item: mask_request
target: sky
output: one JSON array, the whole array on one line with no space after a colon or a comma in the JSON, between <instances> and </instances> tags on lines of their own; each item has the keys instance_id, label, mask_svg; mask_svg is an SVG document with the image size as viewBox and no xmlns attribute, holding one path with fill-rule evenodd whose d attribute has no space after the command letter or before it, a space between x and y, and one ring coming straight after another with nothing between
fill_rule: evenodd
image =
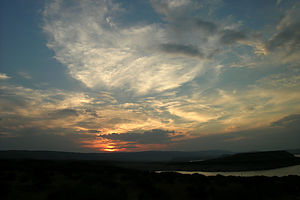
<instances>
[{"instance_id":1,"label":"sky","mask_svg":"<svg viewBox=\"0 0 300 200\"><path fill-rule=\"evenodd\" d=\"M216 149L234 151L252 151L290 149L300 148L300 1L293 0L143 0L0 0L0 150L47 150L85 152L166 150L187 151L212 150Z\"/></svg>"}]
</instances>

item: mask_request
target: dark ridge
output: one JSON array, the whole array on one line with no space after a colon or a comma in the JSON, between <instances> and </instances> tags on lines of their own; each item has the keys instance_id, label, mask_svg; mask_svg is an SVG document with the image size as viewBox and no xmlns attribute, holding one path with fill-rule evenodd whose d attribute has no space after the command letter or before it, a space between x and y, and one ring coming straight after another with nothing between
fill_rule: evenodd
<instances>
[{"instance_id":1,"label":"dark ridge","mask_svg":"<svg viewBox=\"0 0 300 200\"><path fill-rule=\"evenodd\" d=\"M214 159L209 160L205 161L203 161L207 163L214 162L228 163L232 162L241 163L247 162L245 163L252 162L267 162L282 161L295 160L295 159L294 155L286 151L267 151L265 152L255 152L243 153L239 153L232 155Z\"/></svg>"},{"instance_id":2,"label":"dark ridge","mask_svg":"<svg viewBox=\"0 0 300 200\"><path fill-rule=\"evenodd\" d=\"M185 170L192 171L198 171L196 170L203 171L244 171L261 170L272 169L300 164L300 158L295 157L294 155L286 151L268 151L266 152L259 152L241 153L203 161L190 163L185 165Z\"/></svg>"},{"instance_id":3,"label":"dark ridge","mask_svg":"<svg viewBox=\"0 0 300 200\"><path fill-rule=\"evenodd\" d=\"M112 161L149 162L168 162L172 161L183 162L188 162L192 160L204 160L218 157L225 154L229 154L232 152L218 150L204 151L187 152L179 151L154 151L132 152L128 152L90 153L80 153L68 152L46 151L39 151L17 150L9 150L7 151L0 151L0 159L24 159L47 160L89 160Z\"/></svg>"},{"instance_id":4,"label":"dark ridge","mask_svg":"<svg viewBox=\"0 0 300 200\"><path fill-rule=\"evenodd\" d=\"M0 151L0 160L41 160L64 161L99 161L103 163L108 163L111 165L131 169L154 171L209 171L213 172L220 171L248 171L272 169L291 166L300 164L300 158L296 157L292 154L285 151L277 151L257 152L230 154L224 151L210 151L194 152L160 151L131 152L97 153L77 153L65 152L43 151Z\"/></svg>"},{"instance_id":5,"label":"dark ridge","mask_svg":"<svg viewBox=\"0 0 300 200\"><path fill-rule=\"evenodd\" d=\"M300 149L291 149L287 150L288 152L294 154L295 155L296 154L300 155Z\"/></svg>"}]
</instances>

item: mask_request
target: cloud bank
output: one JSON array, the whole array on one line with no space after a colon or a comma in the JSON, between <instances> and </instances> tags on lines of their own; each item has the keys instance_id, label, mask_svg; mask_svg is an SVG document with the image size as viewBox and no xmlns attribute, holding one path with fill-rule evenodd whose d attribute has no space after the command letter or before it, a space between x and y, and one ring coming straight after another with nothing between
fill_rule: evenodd
<instances>
[{"instance_id":1,"label":"cloud bank","mask_svg":"<svg viewBox=\"0 0 300 200\"><path fill-rule=\"evenodd\" d=\"M175 131L169 131L157 129L152 129L152 130L141 132L131 132L119 134L118 133L114 133L103 135L99 135L98 137L104 138L112 140L117 140L121 141L134 142L140 144L161 144L170 143L173 136L174 138L178 137L178 135L174 135ZM173 134L174 136L171 135Z\"/></svg>"}]
</instances>

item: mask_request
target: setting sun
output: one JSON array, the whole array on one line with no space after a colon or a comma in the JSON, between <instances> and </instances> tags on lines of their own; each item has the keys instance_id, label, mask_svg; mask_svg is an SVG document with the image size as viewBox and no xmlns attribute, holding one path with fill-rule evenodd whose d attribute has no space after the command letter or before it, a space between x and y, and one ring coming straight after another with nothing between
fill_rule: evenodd
<instances>
[{"instance_id":1,"label":"setting sun","mask_svg":"<svg viewBox=\"0 0 300 200\"><path fill-rule=\"evenodd\" d=\"M117 148L113 145L110 144L108 145L102 150L110 152L118 151L120 150L116 149Z\"/></svg>"}]
</instances>

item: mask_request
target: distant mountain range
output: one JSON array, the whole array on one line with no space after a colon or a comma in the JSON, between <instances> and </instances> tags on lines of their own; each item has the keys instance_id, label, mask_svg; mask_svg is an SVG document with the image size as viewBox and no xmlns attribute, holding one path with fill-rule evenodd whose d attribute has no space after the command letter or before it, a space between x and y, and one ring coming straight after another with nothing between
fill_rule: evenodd
<instances>
[{"instance_id":1,"label":"distant mountain range","mask_svg":"<svg viewBox=\"0 0 300 200\"><path fill-rule=\"evenodd\" d=\"M232 155L207 160L198 162L190 163L192 164L186 166L192 171L195 169L199 170L200 169L206 171L239 171L260 170L273 169L277 168L290 166L295 165L300 165L300 158L296 157L292 154L286 151L267 151L265 152L258 152L240 153Z\"/></svg>"},{"instance_id":2,"label":"distant mountain range","mask_svg":"<svg viewBox=\"0 0 300 200\"><path fill-rule=\"evenodd\" d=\"M296 165L300 165L300 158L296 157L292 154L286 151L265 151L263 152L253 152L222 155L217 158L209 159L200 161L178 162L154 162L150 163L134 162L125 162L113 163L117 166L128 168L132 168L141 170L158 171L196 171L219 172L242 171L251 171L273 169L291 166Z\"/></svg>"},{"instance_id":3,"label":"distant mountain range","mask_svg":"<svg viewBox=\"0 0 300 200\"><path fill-rule=\"evenodd\" d=\"M65 161L86 161L96 163L101 163L107 165L143 170L154 171L242 171L257 170L272 169L300 164L300 158L287 151L269 151L259 152L237 153L235 154L231 152L218 150L190 152L174 151L154 151L132 152L121 152L99 153L82 153L66 152L44 151L7 150L9 151L0 151L0 160L42 160ZM293 153L298 154L298 150L292 150Z\"/></svg>"},{"instance_id":4,"label":"distant mountain range","mask_svg":"<svg viewBox=\"0 0 300 200\"><path fill-rule=\"evenodd\" d=\"M290 149L292 150L287 150L288 152L293 154L296 155L300 155L300 149Z\"/></svg>"},{"instance_id":5,"label":"distant mountain range","mask_svg":"<svg viewBox=\"0 0 300 200\"><path fill-rule=\"evenodd\" d=\"M17 150L8 150L6 151L0 151L0 159L25 159L48 160L87 160L110 161L124 161L147 162L187 162L192 161L205 160L219 157L225 155L229 155L233 152L217 150L205 151L186 152L180 151L153 151L131 152L121 152L99 153L81 153L67 152L45 151L39 151Z\"/></svg>"}]
</instances>

